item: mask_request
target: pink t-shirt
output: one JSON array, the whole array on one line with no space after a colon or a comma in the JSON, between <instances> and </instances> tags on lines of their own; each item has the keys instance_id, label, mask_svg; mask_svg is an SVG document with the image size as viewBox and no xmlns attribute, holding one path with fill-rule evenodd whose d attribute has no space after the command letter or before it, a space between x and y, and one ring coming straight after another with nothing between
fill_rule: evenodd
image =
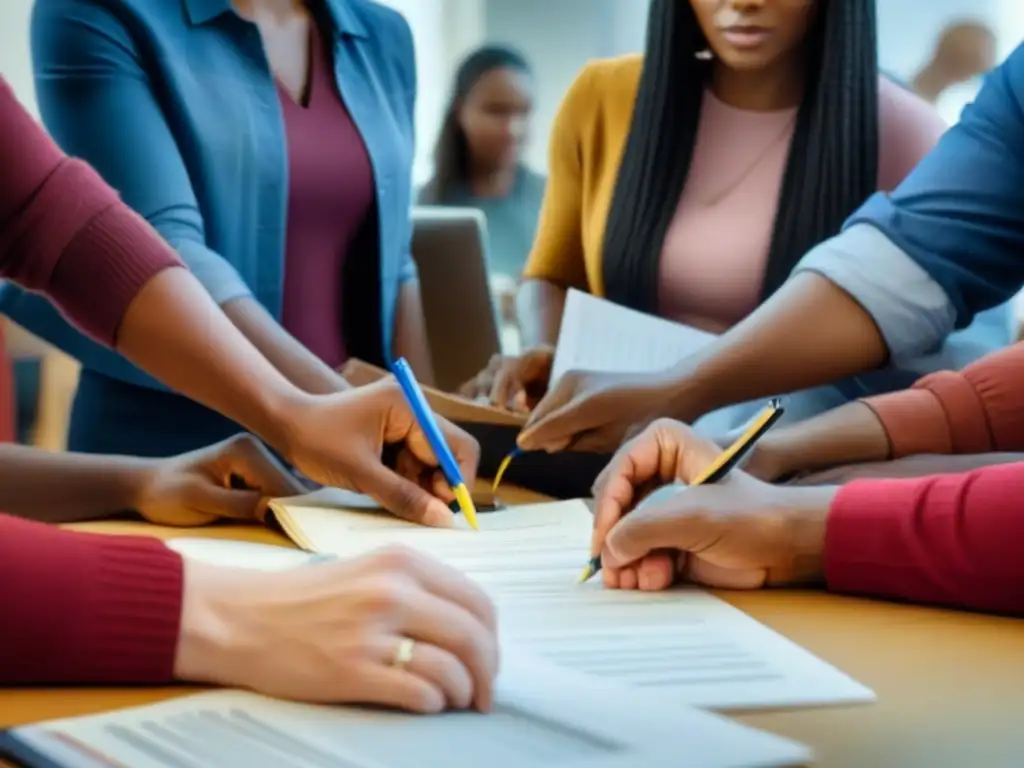
<instances>
[{"instance_id":1,"label":"pink t-shirt","mask_svg":"<svg viewBox=\"0 0 1024 768\"><path fill-rule=\"evenodd\" d=\"M660 265L659 312L662 316L712 332L722 332L750 314L759 303L784 169L795 125L796 108L769 112L744 111L725 104L709 91L705 94L690 172L676 212L666 234ZM947 126L931 105L885 78L879 78L879 190L886 191L893 189L935 144Z\"/></svg>"}]
</instances>

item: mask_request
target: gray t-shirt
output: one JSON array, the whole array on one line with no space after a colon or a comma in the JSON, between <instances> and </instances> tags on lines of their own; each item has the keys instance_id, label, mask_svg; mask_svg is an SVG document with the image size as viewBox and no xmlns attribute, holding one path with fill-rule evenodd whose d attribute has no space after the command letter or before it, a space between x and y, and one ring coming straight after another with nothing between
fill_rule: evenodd
<instances>
[{"instance_id":1,"label":"gray t-shirt","mask_svg":"<svg viewBox=\"0 0 1024 768\"><path fill-rule=\"evenodd\" d=\"M545 186L545 178L528 168L520 167L515 183L509 193L502 197L480 197L472 195L468 189L459 188L441 204L454 207L469 207L481 210L486 217L488 234L487 255L490 274L519 277L532 247Z\"/></svg>"}]
</instances>

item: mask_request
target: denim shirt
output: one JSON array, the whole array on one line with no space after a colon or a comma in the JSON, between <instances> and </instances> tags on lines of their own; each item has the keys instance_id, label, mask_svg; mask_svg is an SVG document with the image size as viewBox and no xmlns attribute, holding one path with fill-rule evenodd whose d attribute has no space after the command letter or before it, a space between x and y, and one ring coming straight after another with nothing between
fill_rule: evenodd
<instances>
[{"instance_id":1,"label":"denim shirt","mask_svg":"<svg viewBox=\"0 0 1024 768\"><path fill-rule=\"evenodd\" d=\"M32 16L31 39L38 102L45 126L66 152L85 159L172 245L219 304L251 295L279 320L282 305L288 178L284 125L276 89L256 26L236 15L228 0L37 0ZM410 253L414 106L416 87L414 51L410 28L400 13L367 0L325 0L330 26L336 83L368 149L375 179L382 343L385 356L390 356L400 284L416 277ZM45 300L6 284L0 290L0 311L94 370L125 381L155 388L162 386L117 355L82 336Z\"/></svg>"},{"instance_id":2,"label":"denim shirt","mask_svg":"<svg viewBox=\"0 0 1024 768\"><path fill-rule=\"evenodd\" d=\"M939 369L956 369L1014 340L1009 327L1013 316L1010 300L1024 285L1024 44L988 75L975 101L966 107L959 122L950 128L935 147L890 195L874 195L851 217L843 233L812 250L796 269L821 273L853 296L873 317L886 340L894 366L915 376ZM891 369L861 377L878 379L891 373Z\"/></svg>"}]
</instances>

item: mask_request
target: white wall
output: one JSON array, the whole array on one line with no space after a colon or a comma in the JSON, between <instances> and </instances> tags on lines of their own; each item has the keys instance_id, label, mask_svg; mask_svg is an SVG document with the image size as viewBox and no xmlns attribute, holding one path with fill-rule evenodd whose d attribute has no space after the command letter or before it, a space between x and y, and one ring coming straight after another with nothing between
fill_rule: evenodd
<instances>
[{"instance_id":1,"label":"white wall","mask_svg":"<svg viewBox=\"0 0 1024 768\"><path fill-rule=\"evenodd\" d=\"M421 184L428 178L431 167L430 157L436 133L442 121L451 75L460 57L485 38L483 0L377 0L402 12L408 21L413 32L416 49L418 88L416 115L417 147L413 176L416 182Z\"/></svg>"},{"instance_id":2,"label":"white wall","mask_svg":"<svg viewBox=\"0 0 1024 768\"><path fill-rule=\"evenodd\" d=\"M1000 0L877 0L878 38L881 67L899 77L910 79L930 57L942 29L953 21L971 19L987 23L994 29L998 29Z\"/></svg>"},{"instance_id":3,"label":"white wall","mask_svg":"<svg viewBox=\"0 0 1024 768\"><path fill-rule=\"evenodd\" d=\"M30 0L0 0L0 74L11 84L19 98L33 113L37 114L35 102L29 47L28 23L32 4Z\"/></svg>"}]
</instances>

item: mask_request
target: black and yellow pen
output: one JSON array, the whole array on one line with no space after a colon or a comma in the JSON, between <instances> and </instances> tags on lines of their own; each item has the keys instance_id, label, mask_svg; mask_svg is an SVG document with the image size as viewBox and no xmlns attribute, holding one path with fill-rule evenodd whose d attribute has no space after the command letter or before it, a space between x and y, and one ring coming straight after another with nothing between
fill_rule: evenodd
<instances>
[{"instance_id":1,"label":"black and yellow pen","mask_svg":"<svg viewBox=\"0 0 1024 768\"><path fill-rule=\"evenodd\" d=\"M757 442L783 415L784 409L779 398L771 400L766 408L755 417L743 434L715 459L689 486L717 483L723 479L745 456ZM579 578L578 583L586 582L601 570L601 556L599 554L591 558Z\"/></svg>"}]
</instances>

